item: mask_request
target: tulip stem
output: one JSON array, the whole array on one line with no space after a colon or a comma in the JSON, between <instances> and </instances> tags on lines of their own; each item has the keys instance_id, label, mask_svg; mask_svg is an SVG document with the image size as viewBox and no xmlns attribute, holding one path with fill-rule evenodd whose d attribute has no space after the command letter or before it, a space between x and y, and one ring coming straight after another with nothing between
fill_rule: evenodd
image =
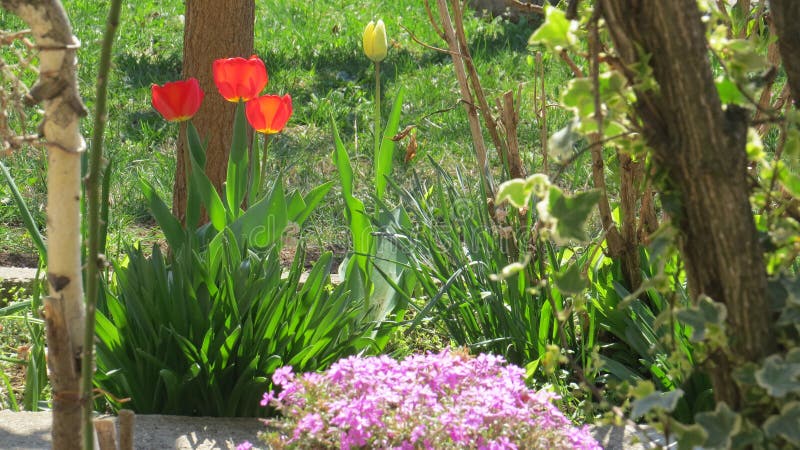
<instances>
[{"instance_id":1,"label":"tulip stem","mask_svg":"<svg viewBox=\"0 0 800 450\"><path fill-rule=\"evenodd\" d=\"M379 155L382 141L381 130L381 93L380 70L380 63L378 60L375 64L375 93L374 130L374 159L373 163L375 170L376 179L375 181L377 185L378 167Z\"/></svg>"}]
</instances>

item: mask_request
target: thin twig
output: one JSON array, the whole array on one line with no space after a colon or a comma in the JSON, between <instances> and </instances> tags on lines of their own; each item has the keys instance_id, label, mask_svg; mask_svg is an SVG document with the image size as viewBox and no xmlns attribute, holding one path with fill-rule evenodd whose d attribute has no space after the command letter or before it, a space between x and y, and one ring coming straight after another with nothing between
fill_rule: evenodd
<instances>
[{"instance_id":1,"label":"thin twig","mask_svg":"<svg viewBox=\"0 0 800 450\"><path fill-rule=\"evenodd\" d=\"M475 150L480 175L485 194L487 198L493 198L493 193L489 182L486 149L477 114L463 62L460 57L452 56L453 63L461 94L465 107ZM458 40L454 31L447 4L447 0L437 0L437 6L444 31L445 31L446 41L450 50L458 54L460 52Z\"/></svg>"},{"instance_id":2,"label":"thin twig","mask_svg":"<svg viewBox=\"0 0 800 450\"><path fill-rule=\"evenodd\" d=\"M444 31L441 27L436 21L433 13L430 7L429 0L424 0L424 4L428 18L435 32L439 35L441 39L447 41L446 36Z\"/></svg>"},{"instance_id":3,"label":"thin twig","mask_svg":"<svg viewBox=\"0 0 800 450\"><path fill-rule=\"evenodd\" d=\"M565 50L562 50L559 54L559 56L563 61L567 63L573 73L576 77L583 78L584 74L583 72Z\"/></svg>"},{"instance_id":4,"label":"thin twig","mask_svg":"<svg viewBox=\"0 0 800 450\"><path fill-rule=\"evenodd\" d=\"M451 0L455 21L454 28L462 56L463 62L468 74L471 87L479 106L479 110L492 140L494 144L501 162L508 172L508 154L505 141L501 139L497 129L497 124L492 115L492 111L486 99L479 77L469 50L464 30L463 21L463 10L460 4L460 0Z\"/></svg>"},{"instance_id":5,"label":"thin twig","mask_svg":"<svg viewBox=\"0 0 800 450\"><path fill-rule=\"evenodd\" d=\"M543 172L547 175L549 171L548 162L548 137L547 114L547 96L545 88L545 76L542 53L537 51L535 60L537 65L539 68L539 75L541 90L541 108L539 112L540 122L540 140L542 149L543 165Z\"/></svg>"},{"instance_id":6,"label":"thin twig","mask_svg":"<svg viewBox=\"0 0 800 450\"><path fill-rule=\"evenodd\" d=\"M445 49L428 44L420 40L413 32L403 25L399 25L403 30L407 32L413 41L422 46L429 49L439 52L448 54L452 56L461 56L460 53L451 51L452 50Z\"/></svg>"},{"instance_id":7,"label":"thin twig","mask_svg":"<svg viewBox=\"0 0 800 450\"><path fill-rule=\"evenodd\" d=\"M86 185L88 233L87 242L88 246L86 270L85 333L82 359L83 425L84 450L93 450L94 442L93 438L92 407L91 395L93 386L95 315L100 283L100 269L106 263L100 253L101 231L100 215L101 205L101 181L103 161L103 140L107 117L107 105L108 75L111 63L114 38L119 22L121 5L121 0L112 0L108 15L102 45L97 80L93 135L89 158L89 172Z\"/></svg>"}]
</instances>

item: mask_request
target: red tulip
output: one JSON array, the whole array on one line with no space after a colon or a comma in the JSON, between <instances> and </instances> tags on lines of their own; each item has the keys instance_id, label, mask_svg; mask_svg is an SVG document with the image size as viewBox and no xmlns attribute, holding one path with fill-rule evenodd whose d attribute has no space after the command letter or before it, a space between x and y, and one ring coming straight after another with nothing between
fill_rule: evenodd
<instances>
[{"instance_id":1,"label":"red tulip","mask_svg":"<svg viewBox=\"0 0 800 450\"><path fill-rule=\"evenodd\" d=\"M213 75L215 83L221 95L227 100L233 102L248 101L258 96L267 84L268 78L265 66L261 59L254 55L247 59L241 57L222 59L217 59L213 64Z\"/></svg>"},{"instance_id":2,"label":"red tulip","mask_svg":"<svg viewBox=\"0 0 800 450\"><path fill-rule=\"evenodd\" d=\"M284 127L288 121L292 113L292 101L290 95L287 94L282 97L275 95L265 95L247 102L245 111L247 119L251 126L258 132L266 134L272 134L280 132Z\"/></svg>"},{"instance_id":3,"label":"red tulip","mask_svg":"<svg viewBox=\"0 0 800 450\"><path fill-rule=\"evenodd\" d=\"M167 121L174 122L179 122L189 120L198 110L204 97L204 93L200 87L198 80L194 78L190 78L186 80L165 83L163 86L153 84L151 88L152 100L152 105Z\"/></svg>"}]
</instances>

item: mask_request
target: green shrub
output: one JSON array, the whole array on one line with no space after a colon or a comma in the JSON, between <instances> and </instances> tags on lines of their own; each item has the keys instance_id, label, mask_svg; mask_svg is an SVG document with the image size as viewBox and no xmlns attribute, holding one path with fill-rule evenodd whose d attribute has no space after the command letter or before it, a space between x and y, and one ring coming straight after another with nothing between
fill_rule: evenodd
<instances>
[{"instance_id":1,"label":"green shrub","mask_svg":"<svg viewBox=\"0 0 800 450\"><path fill-rule=\"evenodd\" d=\"M553 305L560 310L567 309L571 301L555 287L544 289L541 279L558 272L561 255L552 247L537 239L533 228L536 212L531 210L523 216L510 211L503 219L490 217L483 195L464 183L461 177L452 177L436 165L436 178L428 185L416 177L411 190L393 185L410 217L409 225L397 224L393 240L409 260L418 283L419 298L408 300L419 309L414 319L417 326L428 317L446 330L454 343L478 351L502 355L510 362L528 368L529 375L535 373L548 356L548 344L555 343L562 345L558 332L558 320ZM566 345L571 347L581 341L591 349L596 329L571 326L572 320L565 320Z\"/></svg>"},{"instance_id":2,"label":"green shrub","mask_svg":"<svg viewBox=\"0 0 800 450\"><path fill-rule=\"evenodd\" d=\"M96 385L103 390L113 410L124 406L140 413L160 413L214 416L246 416L259 414L258 399L270 387L269 376L277 367L288 364L309 372L322 369L341 357L367 350L373 345L369 336L373 328L363 318L362 298L352 297L344 286L332 287L329 282L332 260L330 252L325 254L314 264L307 279L301 284L304 251L299 247L288 275L283 277L277 248L261 252L238 246L229 232L224 238L204 251L185 248L172 255L164 255L157 246L149 257L139 248L129 248L126 260L116 264L113 279L107 286L97 314L97 366Z\"/></svg>"}]
</instances>

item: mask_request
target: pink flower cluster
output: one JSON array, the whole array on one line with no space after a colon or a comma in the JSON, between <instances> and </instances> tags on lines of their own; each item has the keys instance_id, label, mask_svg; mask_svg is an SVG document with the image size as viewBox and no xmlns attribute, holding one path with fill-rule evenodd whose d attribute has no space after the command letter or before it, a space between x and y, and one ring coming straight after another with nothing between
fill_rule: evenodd
<instances>
[{"instance_id":1,"label":"pink flower cluster","mask_svg":"<svg viewBox=\"0 0 800 450\"><path fill-rule=\"evenodd\" d=\"M530 390L524 383L524 369L507 364L502 357L482 354L474 358L465 352L445 350L437 354L416 355L399 362L386 356L374 357L351 357L335 363L326 372L295 375L290 367L284 367L274 372L273 381L280 391L265 393L262 404L276 407L284 416L283 421L268 421L269 425L284 429L288 435L282 438L275 434L267 441L276 448L364 448L427 449L458 448L491 449L554 448L601 449L586 428L576 428L552 403L555 394Z\"/></svg>"}]
</instances>

